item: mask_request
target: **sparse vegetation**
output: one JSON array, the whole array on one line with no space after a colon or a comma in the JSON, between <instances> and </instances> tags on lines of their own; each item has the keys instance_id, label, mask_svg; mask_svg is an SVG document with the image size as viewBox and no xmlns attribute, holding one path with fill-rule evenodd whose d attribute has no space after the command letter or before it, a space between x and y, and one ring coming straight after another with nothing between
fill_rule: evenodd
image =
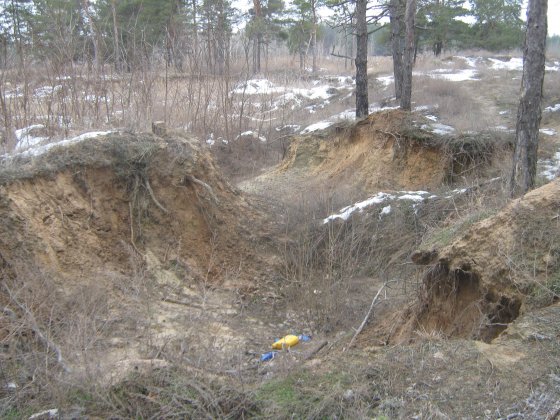
<instances>
[{"instance_id":1,"label":"sparse vegetation","mask_svg":"<svg viewBox=\"0 0 560 420\"><path fill-rule=\"evenodd\" d=\"M479 19L472 25L448 19L469 13L458 4L420 4L418 52L413 72L411 113L396 109L392 57L370 56L359 81L367 84L372 114L356 122L352 21L341 20L341 28L327 27L305 1L298 3L299 18L286 17L282 2L257 0L245 16L236 15L226 0L160 0L0 1L0 148L0 218L0 418L8 418L264 418L556 418L559 412L560 260L559 182L549 180L558 169L560 80L555 42L549 43L539 144L540 189L512 202L507 191L520 82L520 52L455 51L456 46L512 48L519 46L518 0L510 3L512 13L495 17L499 31L490 32L482 17L487 0L473 2ZM390 51L390 29L371 22L361 32L379 30L361 52ZM273 342L287 334L301 335L300 344L265 357ZM75 136L90 129L108 131Z\"/></svg>"}]
</instances>

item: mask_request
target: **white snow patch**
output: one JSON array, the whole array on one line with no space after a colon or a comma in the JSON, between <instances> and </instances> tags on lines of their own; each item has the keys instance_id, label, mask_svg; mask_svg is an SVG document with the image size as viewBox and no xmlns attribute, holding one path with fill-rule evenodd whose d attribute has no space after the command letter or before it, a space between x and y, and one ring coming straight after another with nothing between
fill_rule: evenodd
<instances>
[{"instance_id":1,"label":"white snow patch","mask_svg":"<svg viewBox=\"0 0 560 420\"><path fill-rule=\"evenodd\" d=\"M48 139L48 137L37 136L33 136L32 133L33 131L40 130L46 128L43 124L36 124L16 130L15 129L15 134L17 141L15 148L16 151L25 149L31 147L35 146L43 141Z\"/></svg>"},{"instance_id":2,"label":"white snow patch","mask_svg":"<svg viewBox=\"0 0 560 420\"><path fill-rule=\"evenodd\" d=\"M378 80L376 81L378 81L385 86L388 86L394 82L394 76L392 75L388 75L390 76L383 76L375 78Z\"/></svg>"},{"instance_id":3,"label":"white snow patch","mask_svg":"<svg viewBox=\"0 0 560 420\"><path fill-rule=\"evenodd\" d=\"M57 418L59 413L59 409L54 408L54 409L45 410L34 414L29 417L29 420L33 420L43 418Z\"/></svg>"},{"instance_id":4,"label":"white snow patch","mask_svg":"<svg viewBox=\"0 0 560 420\"><path fill-rule=\"evenodd\" d=\"M408 200L412 201L419 202L424 200L424 197L422 195L418 194L405 194L403 195L398 197L398 200Z\"/></svg>"},{"instance_id":5,"label":"white snow patch","mask_svg":"<svg viewBox=\"0 0 560 420\"><path fill-rule=\"evenodd\" d=\"M476 77L478 73L476 70L470 69L464 69L454 73L449 73L449 69L439 69L428 73L428 76L435 79L442 79L454 82L457 82L473 80L481 80Z\"/></svg>"},{"instance_id":6,"label":"white snow patch","mask_svg":"<svg viewBox=\"0 0 560 420\"><path fill-rule=\"evenodd\" d=\"M59 91L63 89L62 85L56 85L54 86L46 86L35 89L34 94L34 96L38 98L42 98L50 96Z\"/></svg>"},{"instance_id":7,"label":"white snow patch","mask_svg":"<svg viewBox=\"0 0 560 420\"><path fill-rule=\"evenodd\" d=\"M508 110L502 110L504 111L499 111L499 115L505 115L510 113L510 111Z\"/></svg>"},{"instance_id":8,"label":"white snow patch","mask_svg":"<svg viewBox=\"0 0 560 420\"><path fill-rule=\"evenodd\" d=\"M206 141L207 144L211 146L213 146L215 144L214 133L210 133L209 137Z\"/></svg>"},{"instance_id":9,"label":"white snow patch","mask_svg":"<svg viewBox=\"0 0 560 420\"><path fill-rule=\"evenodd\" d=\"M543 176L550 181L554 179L560 175L560 152L556 152L552 159L548 160L542 160L538 162L540 169L539 174Z\"/></svg>"},{"instance_id":10,"label":"white snow patch","mask_svg":"<svg viewBox=\"0 0 560 420\"><path fill-rule=\"evenodd\" d=\"M6 92L4 96L5 96L6 99L13 99L23 97L24 95L20 88L16 88L15 90L8 92Z\"/></svg>"},{"instance_id":11,"label":"white snow patch","mask_svg":"<svg viewBox=\"0 0 560 420\"><path fill-rule=\"evenodd\" d=\"M466 61L467 65L474 68L477 67L478 62L482 61L482 58L480 57L473 57L457 56L456 58L462 59L462 60Z\"/></svg>"},{"instance_id":12,"label":"white snow patch","mask_svg":"<svg viewBox=\"0 0 560 420\"><path fill-rule=\"evenodd\" d=\"M51 149L57 147L64 147L90 139L106 135L112 133L112 131L99 131L97 132L92 132L84 133L80 135L70 139L66 139L56 142L50 143L40 146L34 147L28 150L12 155L14 157L19 156L23 157L32 156L36 157L44 154Z\"/></svg>"},{"instance_id":13,"label":"white snow patch","mask_svg":"<svg viewBox=\"0 0 560 420\"><path fill-rule=\"evenodd\" d=\"M383 208L380 213L380 217L386 215L390 214L392 210L391 205L390 205L383 207Z\"/></svg>"},{"instance_id":14,"label":"white snow patch","mask_svg":"<svg viewBox=\"0 0 560 420\"><path fill-rule=\"evenodd\" d=\"M431 124L423 124L420 128L429 131L435 134L444 135L449 134L454 132L455 130L453 127L439 123L435 123Z\"/></svg>"},{"instance_id":15,"label":"white snow patch","mask_svg":"<svg viewBox=\"0 0 560 420\"><path fill-rule=\"evenodd\" d=\"M275 86L273 83L266 79L251 79L253 80L248 80L237 87L233 91L233 93L242 94L252 95L261 94L267 94L284 92L286 88Z\"/></svg>"},{"instance_id":16,"label":"white snow patch","mask_svg":"<svg viewBox=\"0 0 560 420\"><path fill-rule=\"evenodd\" d=\"M361 211L365 208L374 204L379 204L391 199L395 199L393 195L381 192L370 198L366 200L356 203L351 206L346 207L340 210L340 213L331 215L324 219L323 222L325 224L332 220L339 219L346 220L350 217L353 212L357 211Z\"/></svg>"},{"instance_id":17,"label":"white snow patch","mask_svg":"<svg viewBox=\"0 0 560 420\"><path fill-rule=\"evenodd\" d=\"M261 142L265 142L267 141L266 137L258 135L259 134L254 132L254 131L249 130L239 134L236 138L236 140L240 138L241 137L247 136L255 138L258 138Z\"/></svg>"},{"instance_id":18,"label":"white snow patch","mask_svg":"<svg viewBox=\"0 0 560 420\"><path fill-rule=\"evenodd\" d=\"M432 115L427 115L424 117L434 122L435 122L439 119L436 116Z\"/></svg>"},{"instance_id":19,"label":"white snow patch","mask_svg":"<svg viewBox=\"0 0 560 420\"><path fill-rule=\"evenodd\" d=\"M413 203L412 207L417 210L420 203L426 200L431 200L436 199L439 197L427 191L399 191L391 193L380 192L366 200L354 204L341 209L339 213L331 215L324 219L323 220L323 224L325 224L336 219L346 220L356 211L362 212L364 208L368 207L375 204L381 204L388 201L412 201ZM466 188L452 190L445 198L451 198L458 194L463 194L469 190ZM382 208L379 217L389 214L393 209L390 204ZM560 168L560 151L558 154L558 168Z\"/></svg>"},{"instance_id":20,"label":"white snow patch","mask_svg":"<svg viewBox=\"0 0 560 420\"><path fill-rule=\"evenodd\" d=\"M275 130L278 131L289 130L294 132L300 130L301 126L296 124L287 124L289 125L285 125L277 127L276 128Z\"/></svg>"},{"instance_id":21,"label":"white snow patch","mask_svg":"<svg viewBox=\"0 0 560 420\"><path fill-rule=\"evenodd\" d=\"M321 121L310 125L301 131L301 134L305 134L327 128L333 124L334 124L334 121L330 121L326 120L327 121Z\"/></svg>"},{"instance_id":22,"label":"white snow patch","mask_svg":"<svg viewBox=\"0 0 560 420\"><path fill-rule=\"evenodd\" d=\"M553 112L560 111L560 103L553 106L549 106L544 109L545 112Z\"/></svg>"},{"instance_id":23,"label":"white snow patch","mask_svg":"<svg viewBox=\"0 0 560 420\"><path fill-rule=\"evenodd\" d=\"M539 130L540 133L551 136L555 135L557 133L556 130L548 128L544 128Z\"/></svg>"},{"instance_id":24,"label":"white snow patch","mask_svg":"<svg viewBox=\"0 0 560 420\"><path fill-rule=\"evenodd\" d=\"M522 58L513 57L508 61L497 60L499 59L488 58L491 63L491 68L495 70L502 70L519 71L523 71L523 62Z\"/></svg>"}]
</instances>

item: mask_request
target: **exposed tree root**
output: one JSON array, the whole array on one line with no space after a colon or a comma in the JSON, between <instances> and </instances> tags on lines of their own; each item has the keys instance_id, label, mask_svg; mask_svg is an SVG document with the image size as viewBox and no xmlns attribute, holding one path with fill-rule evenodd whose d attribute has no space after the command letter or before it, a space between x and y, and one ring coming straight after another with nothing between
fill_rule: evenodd
<instances>
[{"instance_id":1,"label":"exposed tree root","mask_svg":"<svg viewBox=\"0 0 560 420\"><path fill-rule=\"evenodd\" d=\"M169 213L169 211L157 200L149 182L148 177L144 177L144 185L149 194L153 201L159 209L160 208L165 214Z\"/></svg>"},{"instance_id":2,"label":"exposed tree root","mask_svg":"<svg viewBox=\"0 0 560 420\"><path fill-rule=\"evenodd\" d=\"M210 186L206 183L198 179L192 175L187 174L186 176L185 174L185 179L191 182L199 185L203 187L208 191L212 198L215 203L218 205L219 201L217 197L214 193L212 187Z\"/></svg>"}]
</instances>

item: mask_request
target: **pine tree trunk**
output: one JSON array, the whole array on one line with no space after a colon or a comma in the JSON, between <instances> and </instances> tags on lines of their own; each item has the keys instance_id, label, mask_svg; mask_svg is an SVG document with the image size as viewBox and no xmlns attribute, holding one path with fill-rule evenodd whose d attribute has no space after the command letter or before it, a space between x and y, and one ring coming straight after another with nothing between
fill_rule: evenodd
<instances>
[{"instance_id":1,"label":"pine tree trunk","mask_svg":"<svg viewBox=\"0 0 560 420\"><path fill-rule=\"evenodd\" d=\"M313 74L316 74L318 70L317 63L317 23L316 4L316 0L311 0L312 14L312 20L313 18L312 27L312 70Z\"/></svg>"},{"instance_id":2,"label":"pine tree trunk","mask_svg":"<svg viewBox=\"0 0 560 420\"><path fill-rule=\"evenodd\" d=\"M95 27L92 16L90 12L90 0L82 0L82 5L85 15L87 19L88 26L91 33L91 39L93 47L93 61L95 72L99 73L101 66L101 59L99 49L99 40L98 33Z\"/></svg>"},{"instance_id":3,"label":"pine tree trunk","mask_svg":"<svg viewBox=\"0 0 560 420\"><path fill-rule=\"evenodd\" d=\"M516 129L516 142L510 186L512 196L521 193L525 193L535 185L538 145L538 138L541 115L541 104L543 83L545 71L545 53L547 29L547 0L529 0L527 12L527 26L524 50L524 61L521 94L518 110Z\"/></svg>"},{"instance_id":4,"label":"pine tree trunk","mask_svg":"<svg viewBox=\"0 0 560 420\"><path fill-rule=\"evenodd\" d=\"M368 96L367 62L367 42L368 40L366 14L367 10L367 0L357 0L356 5L356 41L357 43L355 65L356 63L356 117L361 118L367 116L369 107Z\"/></svg>"},{"instance_id":5,"label":"pine tree trunk","mask_svg":"<svg viewBox=\"0 0 560 420\"><path fill-rule=\"evenodd\" d=\"M395 96L396 100L400 100L402 93L403 65L404 35L403 15L404 9L402 6L402 0L391 0L390 7L391 44L392 48L394 78Z\"/></svg>"},{"instance_id":6,"label":"pine tree trunk","mask_svg":"<svg viewBox=\"0 0 560 420\"><path fill-rule=\"evenodd\" d=\"M113 29L115 62L116 67L117 71L122 71L120 50L119 35L117 22L116 5L116 0L112 0L111 7L112 11L113 25Z\"/></svg>"},{"instance_id":7,"label":"pine tree trunk","mask_svg":"<svg viewBox=\"0 0 560 420\"><path fill-rule=\"evenodd\" d=\"M407 0L406 5L405 18L406 32L405 45L403 59L403 68L402 91L400 103L401 109L411 111L412 76L412 71L415 45L414 38L414 28L416 8L416 0Z\"/></svg>"}]
</instances>

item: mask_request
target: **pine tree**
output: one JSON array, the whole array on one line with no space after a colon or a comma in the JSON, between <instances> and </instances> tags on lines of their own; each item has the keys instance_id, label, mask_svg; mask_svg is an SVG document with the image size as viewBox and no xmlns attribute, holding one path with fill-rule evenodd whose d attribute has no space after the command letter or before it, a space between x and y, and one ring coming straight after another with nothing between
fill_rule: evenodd
<instances>
[{"instance_id":1,"label":"pine tree","mask_svg":"<svg viewBox=\"0 0 560 420\"><path fill-rule=\"evenodd\" d=\"M539 127L541 118L541 108L542 92L545 69L545 57L547 26L547 0L529 0L527 12L527 26L524 49L523 62L523 74L520 100L518 109L516 131L516 143L513 162L512 174L510 182L512 195L526 192L534 187L535 181L537 160Z\"/></svg>"}]
</instances>

